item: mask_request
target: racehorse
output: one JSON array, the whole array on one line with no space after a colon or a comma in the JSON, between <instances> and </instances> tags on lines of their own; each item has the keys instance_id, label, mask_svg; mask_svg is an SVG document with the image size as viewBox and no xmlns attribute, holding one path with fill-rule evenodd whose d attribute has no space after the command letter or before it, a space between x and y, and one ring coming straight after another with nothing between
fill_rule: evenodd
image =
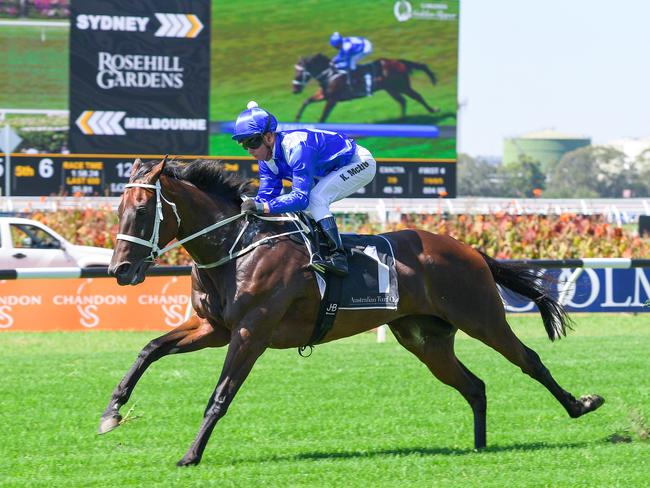
<instances>
[{"instance_id":1,"label":"racehorse","mask_svg":"<svg viewBox=\"0 0 650 488\"><path fill-rule=\"evenodd\" d=\"M192 301L197 314L184 324L146 345L125 377L115 389L100 422L100 434L118 427L121 417L119 410L126 402L140 376L151 363L165 355L228 345L225 361L215 389L209 399L198 434L178 466L198 464L215 425L222 418L255 363L267 348L297 348L309 343L321 298L313 271L308 268L311 252L301 239L303 231L291 216L257 216L240 213L241 197L252 190L249 182L234 174L227 174L222 165L212 161L141 161L137 159L119 206L119 232L109 271L120 285L136 285L144 280L146 271L158 254L182 244L194 259ZM577 399L559 386L536 353L517 338L507 322L497 284L535 301L550 340L563 336L571 322L561 304L553 298L535 271L513 264L501 263L452 238L418 230L405 230L383 234L394 250L400 299L396 310L340 310L331 329L320 343L355 335L387 323L399 343L424 363L439 380L457 389L471 407L474 420L474 445L477 450L486 446L486 399L484 383L464 366L454 353L454 336L459 329L493 348L548 389L573 419L601 407L605 399L591 394Z\"/></svg>"},{"instance_id":2,"label":"racehorse","mask_svg":"<svg viewBox=\"0 0 650 488\"><path fill-rule=\"evenodd\" d=\"M304 101L295 118L296 122L300 120L303 112L308 105L315 102L325 101L326 104L319 121L323 124L338 101L345 101L366 96L365 91L361 93L356 92L349 86L346 74L337 70L331 66L330 60L326 55L319 53L314 55L299 59L295 66L295 73L293 83L293 94L301 93L306 84L313 78L319 83L320 87L316 93ZM417 91L410 86L410 73L414 70L424 71L435 86L437 81L435 75L426 64L403 60L381 58L369 64L359 66L352 76L359 75L366 71L373 76L372 93L384 90L400 105L402 119L406 114L406 101L403 94L415 100L425 107L429 113L437 112L439 108L432 108Z\"/></svg>"}]
</instances>

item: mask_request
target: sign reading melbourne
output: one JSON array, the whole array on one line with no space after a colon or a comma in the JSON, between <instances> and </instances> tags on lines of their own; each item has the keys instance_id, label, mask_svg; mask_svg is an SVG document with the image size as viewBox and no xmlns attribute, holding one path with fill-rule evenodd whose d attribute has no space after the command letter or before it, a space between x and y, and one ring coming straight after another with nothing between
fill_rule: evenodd
<instances>
[{"instance_id":1,"label":"sign reading melbourne","mask_svg":"<svg viewBox=\"0 0 650 488\"><path fill-rule=\"evenodd\" d=\"M74 153L208 154L210 59L210 0L182 0L161 2L152 0L73 0L71 6L70 70L70 147Z\"/></svg>"}]
</instances>

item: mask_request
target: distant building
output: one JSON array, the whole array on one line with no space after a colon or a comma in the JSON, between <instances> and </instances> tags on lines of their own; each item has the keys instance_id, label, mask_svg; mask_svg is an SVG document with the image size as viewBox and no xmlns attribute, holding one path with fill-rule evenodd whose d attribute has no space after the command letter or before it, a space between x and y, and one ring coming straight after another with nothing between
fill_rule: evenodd
<instances>
[{"instance_id":1,"label":"distant building","mask_svg":"<svg viewBox=\"0 0 650 488\"><path fill-rule=\"evenodd\" d=\"M504 166L510 164L517 162L522 155L528 156L532 159L540 162L542 171L545 171L549 165L559 161L564 154L582 147L590 146L592 140L588 137L562 133L551 130L543 130L525 134L518 137L504 139L503 162Z\"/></svg>"},{"instance_id":2,"label":"distant building","mask_svg":"<svg viewBox=\"0 0 650 488\"><path fill-rule=\"evenodd\" d=\"M645 151L650 150L650 136L645 138L623 138L607 142L604 146L611 147L624 153L629 162L634 160Z\"/></svg>"}]
</instances>

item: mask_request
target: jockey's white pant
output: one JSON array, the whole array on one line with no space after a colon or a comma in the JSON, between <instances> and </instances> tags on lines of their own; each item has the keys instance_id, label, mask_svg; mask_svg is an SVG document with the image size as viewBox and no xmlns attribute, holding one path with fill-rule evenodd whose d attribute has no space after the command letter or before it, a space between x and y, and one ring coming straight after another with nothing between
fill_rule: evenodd
<instances>
[{"instance_id":1,"label":"jockey's white pant","mask_svg":"<svg viewBox=\"0 0 650 488\"><path fill-rule=\"evenodd\" d=\"M349 164L321 178L311 190L307 210L317 222L324 218L332 216L329 205L350 195L369 183L374 178L376 171L376 161L367 149L357 145L356 151Z\"/></svg>"},{"instance_id":2,"label":"jockey's white pant","mask_svg":"<svg viewBox=\"0 0 650 488\"><path fill-rule=\"evenodd\" d=\"M365 39L363 51L350 57L349 68L350 66L350 71L356 70L356 65L358 61L359 61L364 57L372 53L373 48L371 42Z\"/></svg>"}]
</instances>

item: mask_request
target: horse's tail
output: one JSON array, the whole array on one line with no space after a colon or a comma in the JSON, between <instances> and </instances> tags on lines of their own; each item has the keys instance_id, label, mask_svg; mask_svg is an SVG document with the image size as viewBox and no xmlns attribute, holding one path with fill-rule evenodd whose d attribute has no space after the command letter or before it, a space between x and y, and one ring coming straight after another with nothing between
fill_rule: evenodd
<instances>
[{"instance_id":1,"label":"horse's tail","mask_svg":"<svg viewBox=\"0 0 650 488\"><path fill-rule=\"evenodd\" d=\"M533 301L538 308L543 319L544 326L551 341L566 335L566 328L571 329L572 322L563 305L549 294L549 280L542 277L534 270L523 265L510 263L499 262L486 255L481 253L491 272L496 283L508 289Z\"/></svg>"},{"instance_id":2,"label":"horse's tail","mask_svg":"<svg viewBox=\"0 0 650 488\"><path fill-rule=\"evenodd\" d=\"M399 61L405 65L410 74L413 70L417 70L425 72L431 81L434 86L437 82L437 79L435 75L426 64L400 59Z\"/></svg>"}]
</instances>

